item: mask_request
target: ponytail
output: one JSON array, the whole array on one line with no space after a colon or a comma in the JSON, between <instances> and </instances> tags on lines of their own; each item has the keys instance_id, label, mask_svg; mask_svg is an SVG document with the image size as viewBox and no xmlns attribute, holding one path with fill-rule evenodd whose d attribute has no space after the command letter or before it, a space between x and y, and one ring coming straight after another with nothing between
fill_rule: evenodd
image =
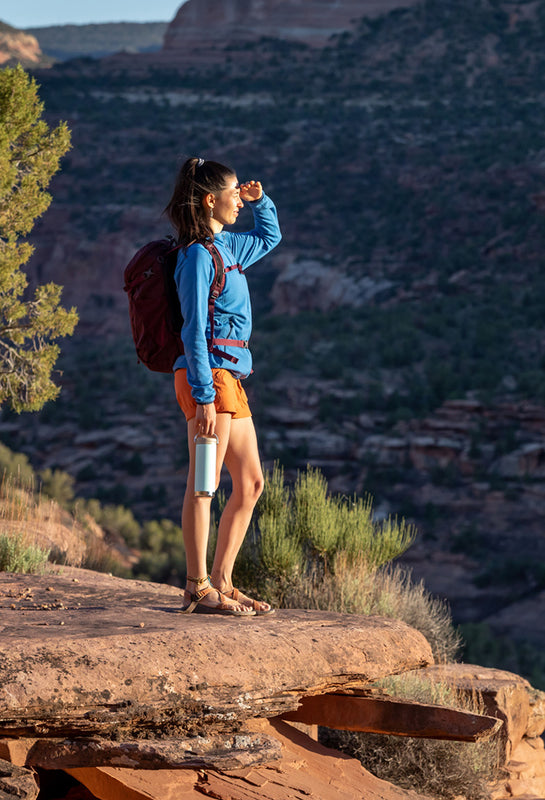
<instances>
[{"instance_id":1,"label":"ponytail","mask_svg":"<svg viewBox=\"0 0 545 800\"><path fill-rule=\"evenodd\" d=\"M208 193L217 194L226 188L228 178L235 174L233 170L215 161L208 161L198 158L189 158L182 166L178 174L172 196L165 210L177 234L178 244L186 246L195 241L213 240L214 235L210 225L210 217L202 201Z\"/></svg>"}]
</instances>

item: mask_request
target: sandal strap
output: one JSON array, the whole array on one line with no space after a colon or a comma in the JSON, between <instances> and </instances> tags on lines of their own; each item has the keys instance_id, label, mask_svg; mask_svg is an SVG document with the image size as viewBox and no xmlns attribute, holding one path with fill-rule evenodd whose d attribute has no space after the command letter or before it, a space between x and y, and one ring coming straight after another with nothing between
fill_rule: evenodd
<instances>
[{"instance_id":1,"label":"sandal strap","mask_svg":"<svg viewBox=\"0 0 545 800\"><path fill-rule=\"evenodd\" d=\"M217 591L210 584L202 589L195 592L190 596L198 602L201 600L213 591Z\"/></svg>"},{"instance_id":2,"label":"sandal strap","mask_svg":"<svg viewBox=\"0 0 545 800\"><path fill-rule=\"evenodd\" d=\"M192 613L199 603L209 594L213 591L217 592L221 600L213 607L219 610L229 610L232 608L232 604L224 601L230 599L224 593L214 588L210 583L210 585L194 593L191 593L186 590L184 593L190 597L190 603L182 609L182 612L187 614Z\"/></svg>"},{"instance_id":3,"label":"sandal strap","mask_svg":"<svg viewBox=\"0 0 545 800\"><path fill-rule=\"evenodd\" d=\"M187 581L195 583L197 585L207 582L207 581L211 583L209 574L202 578L193 578L189 576L185 577Z\"/></svg>"},{"instance_id":4,"label":"sandal strap","mask_svg":"<svg viewBox=\"0 0 545 800\"><path fill-rule=\"evenodd\" d=\"M235 586L232 589L226 592L223 592L224 595L235 602L239 602L239 600L241 593ZM261 602L252 598L245 596L246 600L246 604L244 601L240 601L242 605L249 607L248 601L250 601L252 606L253 610L257 612L261 610Z\"/></svg>"}]
</instances>

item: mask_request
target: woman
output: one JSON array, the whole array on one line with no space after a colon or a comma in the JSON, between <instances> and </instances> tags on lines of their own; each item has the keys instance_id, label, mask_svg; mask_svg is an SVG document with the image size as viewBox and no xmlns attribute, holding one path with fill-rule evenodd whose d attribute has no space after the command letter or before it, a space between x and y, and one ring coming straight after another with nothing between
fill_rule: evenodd
<instances>
[{"instance_id":1,"label":"woman","mask_svg":"<svg viewBox=\"0 0 545 800\"><path fill-rule=\"evenodd\" d=\"M187 420L190 463L182 514L182 523L187 569L184 612L216 613L249 616L270 614L274 611L268 603L247 597L232 585L232 574L235 561L250 522L255 505L263 489L263 479L255 431L246 395L239 381L251 372L252 360L247 344L251 333L251 306L244 270L276 246L281 238L274 203L264 194L259 180L239 185L236 174L229 168L213 161L190 158L181 167L171 200L166 210L183 246L179 252L175 278L184 321L182 331L184 354L174 363L176 396ZM232 491L219 522L217 544L210 576L206 564L211 499L194 495L195 434L218 437L216 485L224 462L232 478ZM225 265L225 285L214 306L214 339L222 339L222 346L210 346L209 294L215 273L212 256L204 244L213 242ZM245 233L225 232L223 227L234 224L245 201L249 203L254 215L254 229Z\"/></svg>"}]
</instances>

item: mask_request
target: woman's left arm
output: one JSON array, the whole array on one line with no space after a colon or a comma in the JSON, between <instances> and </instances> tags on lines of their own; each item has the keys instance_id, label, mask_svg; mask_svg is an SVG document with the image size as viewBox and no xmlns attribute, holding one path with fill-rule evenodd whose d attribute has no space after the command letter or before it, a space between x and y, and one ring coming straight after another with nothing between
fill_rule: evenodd
<instances>
[{"instance_id":1,"label":"woman's left arm","mask_svg":"<svg viewBox=\"0 0 545 800\"><path fill-rule=\"evenodd\" d=\"M275 247L282 239L279 226L277 212L274 204L268 196L264 194L260 183L252 181L241 185L240 190L241 199L249 203L254 217L254 229L247 232L229 232L229 246L237 261L245 268L254 263Z\"/></svg>"}]
</instances>

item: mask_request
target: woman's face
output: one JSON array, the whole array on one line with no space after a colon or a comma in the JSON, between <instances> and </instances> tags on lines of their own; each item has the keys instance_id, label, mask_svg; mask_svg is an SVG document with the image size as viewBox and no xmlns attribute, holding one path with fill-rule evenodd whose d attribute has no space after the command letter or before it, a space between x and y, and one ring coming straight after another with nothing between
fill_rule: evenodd
<instances>
[{"instance_id":1,"label":"woman's face","mask_svg":"<svg viewBox=\"0 0 545 800\"><path fill-rule=\"evenodd\" d=\"M225 188L219 193L215 195L215 200L213 208L213 219L222 226L235 224L239 211L243 207L243 203L240 197L240 190L237 176L233 175L227 179Z\"/></svg>"}]
</instances>

